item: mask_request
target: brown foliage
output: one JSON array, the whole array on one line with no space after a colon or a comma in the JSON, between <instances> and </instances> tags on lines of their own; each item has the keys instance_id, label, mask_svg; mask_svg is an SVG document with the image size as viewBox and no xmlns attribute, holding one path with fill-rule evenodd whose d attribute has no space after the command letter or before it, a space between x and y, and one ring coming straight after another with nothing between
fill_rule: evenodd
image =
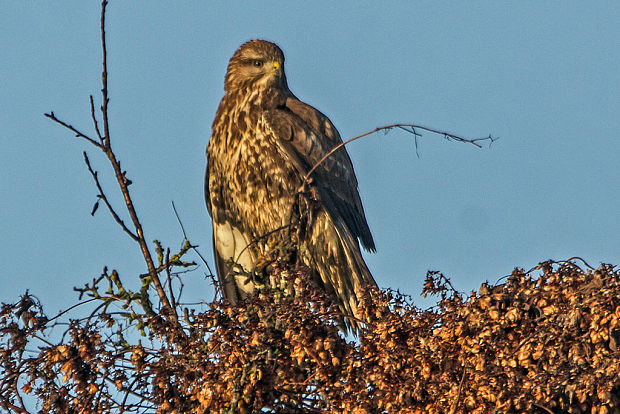
<instances>
[{"instance_id":1,"label":"brown foliage","mask_svg":"<svg viewBox=\"0 0 620 414\"><path fill-rule=\"evenodd\" d=\"M620 295L619 272L610 266L584 271L573 262L541 264L538 278L517 268L503 286L484 285L466 298L454 291L444 276L429 272L424 292L441 295L437 307L423 311L415 307L410 298L393 291L368 291L361 308L369 322L356 341L347 341L338 330L339 315L322 292L310 285L307 269L274 254L270 287L262 288L256 296L238 306L215 300L205 311L184 308L185 318L177 327L158 315L110 312L110 296L96 300L106 303L87 318L72 321L61 338L52 344L48 332L54 321L46 319L37 300L26 293L18 304L4 304L0 316L1 357L0 407L29 413L23 394L35 395L41 412L129 412L147 409L162 412L349 412L364 413L387 412L452 413L491 412L620 413ZM116 299L112 302L126 305L132 301ZM136 334L140 328L146 329L143 338Z\"/></svg>"}]
</instances>

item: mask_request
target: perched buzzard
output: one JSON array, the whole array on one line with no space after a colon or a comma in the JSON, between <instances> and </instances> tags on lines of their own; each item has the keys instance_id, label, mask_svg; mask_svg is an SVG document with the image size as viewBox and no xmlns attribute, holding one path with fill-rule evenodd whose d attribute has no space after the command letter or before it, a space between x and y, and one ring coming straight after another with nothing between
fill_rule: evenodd
<instances>
[{"instance_id":1,"label":"perched buzzard","mask_svg":"<svg viewBox=\"0 0 620 414\"><path fill-rule=\"evenodd\" d=\"M212 135L208 144L205 189L206 203L213 222L213 243L217 271L225 298L233 303L253 292L252 273L271 243L283 232L275 230L289 224L297 193L303 184L305 175L323 156L342 141L337 130L327 117L314 108L297 99L289 89L285 75L283 53L277 45L263 40L252 40L242 45L230 59L225 79L225 91L212 126ZM355 316L361 287L376 284L362 257L358 239L366 250L375 251L375 245L365 217L352 164L343 146L323 162L312 172L310 188L312 212L308 217L304 233L299 241L301 258L312 270L316 283L326 290L344 314Z\"/></svg>"}]
</instances>

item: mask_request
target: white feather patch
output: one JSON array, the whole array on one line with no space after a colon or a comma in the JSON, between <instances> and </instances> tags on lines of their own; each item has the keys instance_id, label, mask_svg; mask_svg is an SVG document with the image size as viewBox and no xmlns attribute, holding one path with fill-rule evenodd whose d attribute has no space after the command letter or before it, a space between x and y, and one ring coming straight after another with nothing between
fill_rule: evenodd
<instances>
[{"instance_id":1,"label":"white feather patch","mask_svg":"<svg viewBox=\"0 0 620 414\"><path fill-rule=\"evenodd\" d=\"M241 266L246 273L252 271L255 265L255 260L249 247L250 241L238 228L234 227L228 222L214 224L215 247L222 258L227 261L232 259L233 262ZM235 278L238 288L246 294L253 293L254 287L245 275L236 275Z\"/></svg>"}]
</instances>

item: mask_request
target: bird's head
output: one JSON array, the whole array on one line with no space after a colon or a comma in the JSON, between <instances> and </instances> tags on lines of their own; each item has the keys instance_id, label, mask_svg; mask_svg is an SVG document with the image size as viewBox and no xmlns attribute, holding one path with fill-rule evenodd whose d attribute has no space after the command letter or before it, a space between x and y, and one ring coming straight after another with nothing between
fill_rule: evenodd
<instances>
[{"instance_id":1,"label":"bird's head","mask_svg":"<svg viewBox=\"0 0 620 414\"><path fill-rule=\"evenodd\" d=\"M229 62L225 82L225 89L227 93L241 89L249 88L253 90L258 88L265 89L273 87L288 90L284 68L284 56L282 51L276 44L263 40L252 40L243 44L234 54Z\"/></svg>"}]
</instances>

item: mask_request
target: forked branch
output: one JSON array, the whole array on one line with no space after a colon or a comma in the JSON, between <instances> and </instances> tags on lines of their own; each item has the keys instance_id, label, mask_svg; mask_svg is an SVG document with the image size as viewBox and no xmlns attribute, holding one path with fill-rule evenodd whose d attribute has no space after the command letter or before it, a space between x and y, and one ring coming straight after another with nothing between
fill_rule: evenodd
<instances>
[{"instance_id":1,"label":"forked branch","mask_svg":"<svg viewBox=\"0 0 620 414\"><path fill-rule=\"evenodd\" d=\"M84 139L98 148L106 155L113 169L122 194L124 199L126 209L134 226L134 231L128 228L108 200L100 184L97 174L91 166L88 158L85 153L85 161L99 191L98 197L103 200L115 220L134 241L138 242L148 268L148 273L157 292L165 312L176 325L178 321L176 310L171 304L161 282L144 234L142 226L135 209L129 189L131 182L126 176L126 172L121 169L121 165L112 149L111 144L108 110L109 97L108 92L107 51L105 24L105 19L107 0L102 0L101 20L102 72L101 76L102 84L102 98L101 113L103 130L100 130L94 108L94 103L91 95L90 104L91 115L96 133L99 141L78 130L71 125L57 118L53 112L46 113L45 116L76 134L77 137Z\"/></svg>"}]
</instances>

